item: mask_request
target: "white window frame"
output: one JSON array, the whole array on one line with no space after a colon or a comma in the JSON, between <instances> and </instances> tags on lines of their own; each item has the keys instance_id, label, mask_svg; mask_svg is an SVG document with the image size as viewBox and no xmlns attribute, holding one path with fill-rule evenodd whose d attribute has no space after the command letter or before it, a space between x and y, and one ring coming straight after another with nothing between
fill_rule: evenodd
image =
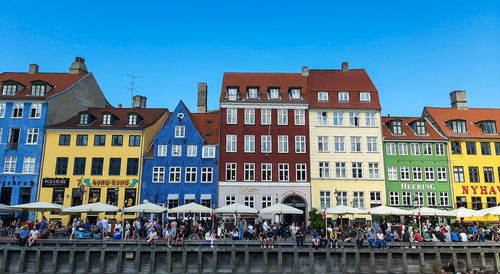
<instances>
[{"instance_id":1,"label":"white window frame","mask_svg":"<svg viewBox=\"0 0 500 274\"><path fill-rule=\"evenodd\" d=\"M341 102L349 102L349 92L338 92L338 101Z\"/></svg>"},{"instance_id":2,"label":"white window frame","mask_svg":"<svg viewBox=\"0 0 500 274\"><path fill-rule=\"evenodd\" d=\"M282 182L286 182L290 181L289 163L279 163L278 166L278 181Z\"/></svg>"},{"instance_id":3,"label":"white window frame","mask_svg":"<svg viewBox=\"0 0 500 274\"><path fill-rule=\"evenodd\" d=\"M38 144L39 130L38 128L28 128L26 142L27 145L34 145Z\"/></svg>"},{"instance_id":4,"label":"white window frame","mask_svg":"<svg viewBox=\"0 0 500 274\"><path fill-rule=\"evenodd\" d=\"M261 135L261 152L264 153L272 153L272 136L270 135Z\"/></svg>"},{"instance_id":5,"label":"white window frame","mask_svg":"<svg viewBox=\"0 0 500 274\"><path fill-rule=\"evenodd\" d=\"M412 166L412 171L413 181L421 181L423 180L422 175L422 167L420 167L414 166L413 168Z\"/></svg>"},{"instance_id":6,"label":"white window frame","mask_svg":"<svg viewBox=\"0 0 500 274\"><path fill-rule=\"evenodd\" d=\"M433 155L432 150L432 144L430 143L423 143L422 145L423 155L427 155L428 156Z\"/></svg>"},{"instance_id":7,"label":"white window frame","mask_svg":"<svg viewBox=\"0 0 500 274\"><path fill-rule=\"evenodd\" d=\"M305 110L303 109L295 109L294 112L294 124L297 125L305 125Z\"/></svg>"},{"instance_id":8,"label":"white window frame","mask_svg":"<svg viewBox=\"0 0 500 274\"><path fill-rule=\"evenodd\" d=\"M196 145L187 145L187 157L196 157L197 155L197 150L198 146Z\"/></svg>"},{"instance_id":9,"label":"white window frame","mask_svg":"<svg viewBox=\"0 0 500 274\"><path fill-rule=\"evenodd\" d=\"M303 163L296 163L296 181L300 182L304 182L307 181L307 164Z\"/></svg>"},{"instance_id":10,"label":"white window frame","mask_svg":"<svg viewBox=\"0 0 500 274\"><path fill-rule=\"evenodd\" d=\"M231 153L236 153L237 151L237 135L232 135L228 134L227 136L226 134L226 152Z\"/></svg>"},{"instance_id":11,"label":"white window frame","mask_svg":"<svg viewBox=\"0 0 500 274\"><path fill-rule=\"evenodd\" d=\"M288 139L288 135L278 135L278 153L289 153L289 146Z\"/></svg>"},{"instance_id":12,"label":"white window frame","mask_svg":"<svg viewBox=\"0 0 500 274\"><path fill-rule=\"evenodd\" d=\"M188 183L196 183L197 181L197 167L185 167L185 182Z\"/></svg>"},{"instance_id":13,"label":"white window frame","mask_svg":"<svg viewBox=\"0 0 500 274\"><path fill-rule=\"evenodd\" d=\"M23 168L22 173L27 173L31 174L35 173L35 167L36 157L32 156L25 156L23 160Z\"/></svg>"},{"instance_id":14,"label":"white window frame","mask_svg":"<svg viewBox=\"0 0 500 274\"><path fill-rule=\"evenodd\" d=\"M334 136L334 151L337 152L345 152L345 137L343 136Z\"/></svg>"},{"instance_id":15,"label":"white window frame","mask_svg":"<svg viewBox=\"0 0 500 274\"><path fill-rule=\"evenodd\" d=\"M328 102L329 100L329 96L328 92L318 92L318 102Z\"/></svg>"},{"instance_id":16,"label":"white window frame","mask_svg":"<svg viewBox=\"0 0 500 274\"><path fill-rule=\"evenodd\" d=\"M185 126L175 126L175 138L184 138L185 136Z\"/></svg>"},{"instance_id":17,"label":"white window frame","mask_svg":"<svg viewBox=\"0 0 500 274\"><path fill-rule=\"evenodd\" d=\"M350 136L351 148L351 152L359 152L363 151L361 149L362 144L361 137L353 136L351 138Z\"/></svg>"},{"instance_id":18,"label":"white window frame","mask_svg":"<svg viewBox=\"0 0 500 274\"><path fill-rule=\"evenodd\" d=\"M376 119L376 114L373 112L366 112L365 115L365 125L368 127L375 127L377 126Z\"/></svg>"},{"instance_id":19,"label":"white window frame","mask_svg":"<svg viewBox=\"0 0 500 274\"><path fill-rule=\"evenodd\" d=\"M245 135L244 138L245 142L244 151L246 153L255 153L255 135Z\"/></svg>"},{"instance_id":20,"label":"white window frame","mask_svg":"<svg viewBox=\"0 0 500 274\"><path fill-rule=\"evenodd\" d=\"M261 181L272 181L272 164L270 163L262 163L261 166Z\"/></svg>"},{"instance_id":21,"label":"white window frame","mask_svg":"<svg viewBox=\"0 0 500 274\"><path fill-rule=\"evenodd\" d=\"M373 163L368 163L368 168L369 178L372 179L378 179L380 178L380 174L379 167L380 167L379 163L371 162Z\"/></svg>"},{"instance_id":22,"label":"white window frame","mask_svg":"<svg viewBox=\"0 0 500 274\"><path fill-rule=\"evenodd\" d=\"M400 173L401 181L409 181L411 180L410 175L410 167L408 166L400 166Z\"/></svg>"},{"instance_id":23,"label":"white window frame","mask_svg":"<svg viewBox=\"0 0 500 274\"><path fill-rule=\"evenodd\" d=\"M165 178L165 167L155 166L153 167L152 182L155 183L163 183Z\"/></svg>"},{"instance_id":24,"label":"white window frame","mask_svg":"<svg viewBox=\"0 0 500 274\"><path fill-rule=\"evenodd\" d=\"M370 92L360 92L360 102L371 102L371 96Z\"/></svg>"},{"instance_id":25,"label":"white window frame","mask_svg":"<svg viewBox=\"0 0 500 274\"><path fill-rule=\"evenodd\" d=\"M248 99L257 99L258 97L258 89L256 88L249 88L248 91Z\"/></svg>"},{"instance_id":26,"label":"white window frame","mask_svg":"<svg viewBox=\"0 0 500 274\"><path fill-rule=\"evenodd\" d=\"M399 201L399 192L397 191L390 191L389 194L389 204L392 206L396 206L400 204Z\"/></svg>"},{"instance_id":27,"label":"white window frame","mask_svg":"<svg viewBox=\"0 0 500 274\"><path fill-rule=\"evenodd\" d=\"M366 137L367 141L367 151L370 152L378 152L378 138L376 137Z\"/></svg>"},{"instance_id":28,"label":"white window frame","mask_svg":"<svg viewBox=\"0 0 500 274\"><path fill-rule=\"evenodd\" d=\"M344 162L335 162L335 169L336 175L335 173L335 178L339 179L343 179L347 178L347 174L346 163Z\"/></svg>"},{"instance_id":29,"label":"white window frame","mask_svg":"<svg viewBox=\"0 0 500 274\"><path fill-rule=\"evenodd\" d=\"M328 112L317 112L317 126L328 126Z\"/></svg>"},{"instance_id":30,"label":"white window frame","mask_svg":"<svg viewBox=\"0 0 500 274\"><path fill-rule=\"evenodd\" d=\"M31 106L30 113L30 117L28 118L35 119L40 119L41 117L42 108L42 104L38 103L32 103ZM34 116L32 115L33 113L34 115ZM34 113L33 111L34 109Z\"/></svg>"},{"instance_id":31,"label":"white window frame","mask_svg":"<svg viewBox=\"0 0 500 274\"><path fill-rule=\"evenodd\" d=\"M111 114L107 113L108 114L104 114L102 120L102 124L105 125L110 125L111 123Z\"/></svg>"},{"instance_id":32,"label":"white window frame","mask_svg":"<svg viewBox=\"0 0 500 274\"><path fill-rule=\"evenodd\" d=\"M261 109L261 125L271 125L272 121L272 110L270 109Z\"/></svg>"},{"instance_id":33,"label":"white window frame","mask_svg":"<svg viewBox=\"0 0 500 274\"><path fill-rule=\"evenodd\" d=\"M244 196L244 205L248 207L254 208L255 206L254 200L254 196L249 195L245 195L247 196Z\"/></svg>"},{"instance_id":34,"label":"white window frame","mask_svg":"<svg viewBox=\"0 0 500 274\"><path fill-rule=\"evenodd\" d=\"M349 115L349 124L350 126L354 126L356 127L360 126L360 117L359 112L350 112Z\"/></svg>"},{"instance_id":35,"label":"white window frame","mask_svg":"<svg viewBox=\"0 0 500 274\"><path fill-rule=\"evenodd\" d=\"M172 149L171 156L174 157L181 157L182 155L182 145L171 145Z\"/></svg>"},{"instance_id":36,"label":"white window frame","mask_svg":"<svg viewBox=\"0 0 500 274\"><path fill-rule=\"evenodd\" d=\"M439 193L439 197L440 205L443 206L448 206L449 204L449 193L447 192L441 192Z\"/></svg>"},{"instance_id":37,"label":"white window frame","mask_svg":"<svg viewBox=\"0 0 500 274\"><path fill-rule=\"evenodd\" d=\"M291 100L292 99L296 100L301 99L301 90L297 88L292 88L290 92L291 96Z\"/></svg>"},{"instance_id":38,"label":"white window frame","mask_svg":"<svg viewBox=\"0 0 500 274\"><path fill-rule=\"evenodd\" d=\"M254 125L255 123L255 109L251 109L253 108L249 109L245 109L245 119L244 123L247 125Z\"/></svg>"},{"instance_id":39,"label":"white window frame","mask_svg":"<svg viewBox=\"0 0 500 274\"><path fill-rule=\"evenodd\" d=\"M212 183L213 181L213 168L211 167L201 167L201 183ZM210 180L207 179L210 178Z\"/></svg>"},{"instance_id":40,"label":"white window frame","mask_svg":"<svg viewBox=\"0 0 500 274\"><path fill-rule=\"evenodd\" d=\"M435 181L434 167L426 167L424 168L425 172L425 181Z\"/></svg>"},{"instance_id":41,"label":"white window frame","mask_svg":"<svg viewBox=\"0 0 500 274\"><path fill-rule=\"evenodd\" d=\"M278 125L288 125L288 110L286 109L279 109L277 110L278 116Z\"/></svg>"},{"instance_id":42,"label":"white window frame","mask_svg":"<svg viewBox=\"0 0 500 274\"><path fill-rule=\"evenodd\" d=\"M353 199L352 203L353 203L352 207L355 208L361 208L361 209L365 208L365 201L364 192L362 191L353 191Z\"/></svg>"},{"instance_id":43,"label":"white window frame","mask_svg":"<svg viewBox=\"0 0 500 274\"><path fill-rule=\"evenodd\" d=\"M269 91L269 99L276 100L278 100L280 97L280 89L278 88L270 88Z\"/></svg>"},{"instance_id":44,"label":"white window frame","mask_svg":"<svg viewBox=\"0 0 500 274\"><path fill-rule=\"evenodd\" d=\"M128 119L128 124L131 125L137 125L138 119L138 115L136 114L129 114Z\"/></svg>"},{"instance_id":45,"label":"white window frame","mask_svg":"<svg viewBox=\"0 0 500 274\"><path fill-rule=\"evenodd\" d=\"M24 114L23 112L24 108L24 103L13 103L12 113L12 117L10 118L22 118Z\"/></svg>"},{"instance_id":46,"label":"white window frame","mask_svg":"<svg viewBox=\"0 0 500 274\"><path fill-rule=\"evenodd\" d=\"M427 206L435 206L437 205L436 192L427 192Z\"/></svg>"},{"instance_id":47,"label":"white window frame","mask_svg":"<svg viewBox=\"0 0 500 274\"><path fill-rule=\"evenodd\" d=\"M296 135L295 138L295 153L306 153L306 136L302 135Z\"/></svg>"},{"instance_id":48,"label":"white window frame","mask_svg":"<svg viewBox=\"0 0 500 274\"><path fill-rule=\"evenodd\" d=\"M244 181L255 181L255 163L244 163Z\"/></svg>"},{"instance_id":49,"label":"white window frame","mask_svg":"<svg viewBox=\"0 0 500 274\"><path fill-rule=\"evenodd\" d=\"M437 173L438 181L442 182L442 181L446 182L447 180L447 172L446 167L437 167Z\"/></svg>"},{"instance_id":50,"label":"white window frame","mask_svg":"<svg viewBox=\"0 0 500 274\"><path fill-rule=\"evenodd\" d=\"M235 195L226 195L225 200L226 203L224 204L229 205L234 204L236 201Z\"/></svg>"},{"instance_id":51,"label":"white window frame","mask_svg":"<svg viewBox=\"0 0 500 274\"><path fill-rule=\"evenodd\" d=\"M398 176L397 167L395 166L388 166L388 180L391 181L396 181L398 180Z\"/></svg>"},{"instance_id":52,"label":"white window frame","mask_svg":"<svg viewBox=\"0 0 500 274\"><path fill-rule=\"evenodd\" d=\"M320 161L318 165L319 169L319 178L324 179L329 179L330 177L330 162L326 161Z\"/></svg>"},{"instance_id":53,"label":"white window frame","mask_svg":"<svg viewBox=\"0 0 500 274\"><path fill-rule=\"evenodd\" d=\"M420 155L420 144L418 143L410 143L411 153L411 155Z\"/></svg>"},{"instance_id":54,"label":"white window frame","mask_svg":"<svg viewBox=\"0 0 500 274\"><path fill-rule=\"evenodd\" d=\"M181 179L182 172L181 167L170 167L169 172L169 183L180 183ZM174 176L173 180L172 177L172 176Z\"/></svg>"},{"instance_id":55,"label":"white window frame","mask_svg":"<svg viewBox=\"0 0 500 274\"><path fill-rule=\"evenodd\" d=\"M272 205L272 196L268 195L264 195L263 197L262 195L262 208L264 208L268 207Z\"/></svg>"},{"instance_id":56,"label":"white window frame","mask_svg":"<svg viewBox=\"0 0 500 274\"><path fill-rule=\"evenodd\" d=\"M417 206L424 206L424 192L420 191L415 191L414 194L415 199L413 199L417 201Z\"/></svg>"},{"instance_id":57,"label":"white window frame","mask_svg":"<svg viewBox=\"0 0 500 274\"><path fill-rule=\"evenodd\" d=\"M353 162L351 163L352 171L352 177L355 179L362 179L364 178L363 171L363 167L362 162ZM355 168L357 171L361 171L359 172L355 172Z\"/></svg>"},{"instance_id":58,"label":"white window frame","mask_svg":"<svg viewBox=\"0 0 500 274\"><path fill-rule=\"evenodd\" d=\"M228 108L227 110L226 108L227 115L226 120L226 124L237 124L237 109L235 108Z\"/></svg>"},{"instance_id":59,"label":"white window frame","mask_svg":"<svg viewBox=\"0 0 500 274\"><path fill-rule=\"evenodd\" d=\"M396 147L395 143L391 142L387 142L389 143L386 143L386 154L389 155L396 155Z\"/></svg>"},{"instance_id":60,"label":"white window frame","mask_svg":"<svg viewBox=\"0 0 500 274\"><path fill-rule=\"evenodd\" d=\"M166 157L167 155L167 150L168 146L166 145L157 145L158 153L157 151L157 156L160 157Z\"/></svg>"},{"instance_id":61,"label":"white window frame","mask_svg":"<svg viewBox=\"0 0 500 274\"><path fill-rule=\"evenodd\" d=\"M0 103L0 118L5 118L6 108L6 103Z\"/></svg>"},{"instance_id":62,"label":"white window frame","mask_svg":"<svg viewBox=\"0 0 500 274\"><path fill-rule=\"evenodd\" d=\"M333 112L333 125L336 126L342 126L344 125L343 112Z\"/></svg>"},{"instance_id":63,"label":"white window frame","mask_svg":"<svg viewBox=\"0 0 500 274\"><path fill-rule=\"evenodd\" d=\"M17 156L5 156L4 165L4 173L15 173L17 161Z\"/></svg>"},{"instance_id":64,"label":"white window frame","mask_svg":"<svg viewBox=\"0 0 500 274\"><path fill-rule=\"evenodd\" d=\"M214 146L204 145L202 149L202 158L215 158L215 151L216 147Z\"/></svg>"},{"instance_id":65,"label":"white window frame","mask_svg":"<svg viewBox=\"0 0 500 274\"><path fill-rule=\"evenodd\" d=\"M236 181L237 177L237 164L235 163L226 163L226 167L225 172L226 172L225 177L226 175L226 181ZM228 171L231 172L231 177L228 178Z\"/></svg>"},{"instance_id":66,"label":"white window frame","mask_svg":"<svg viewBox=\"0 0 500 274\"><path fill-rule=\"evenodd\" d=\"M408 155L408 144L406 143L398 143L398 151L399 155Z\"/></svg>"},{"instance_id":67,"label":"white window frame","mask_svg":"<svg viewBox=\"0 0 500 274\"><path fill-rule=\"evenodd\" d=\"M404 206L412 206L411 192L407 191L403 191L402 193L401 191L401 204Z\"/></svg>"},{"instance_id":68,"label":"white window frame","mask_svg":"<svg viewBox=\"0 0 500 274\"><path fill-rule=\"evenodd\" d=\"M329 152L329 137L327 136L318 136L318 152Z\"/></svg>"},{"instance_id":69,"label":"white window frame","mask_svg":"<svg viewBox=\"0 0 500 274\"><path fill-rule=\"evenodd\" d=\"M327 208L331 207L331 192L327 190L322 190L318 193L320 193L320 207L323 208Z\"/></svg>"},{"instance_id":70,"label":"white window frame","mask_svg":"<svg viewBox=\"0 0 500 274\"><path fill-rule=\"evenodd\" d=\"M441 143L437 143L436 145L435 143L435 148L436 154L437 156L441 156L445 155L445 145Z\"/></svg>"},{"instance_id":71,"label":"white window frame","mask_svg":"<svg viewBox=\"0 0 500 274\"><path fill-rule=\"evenodd\" d=\"M341 205L348 206L348 192L346 191L337 191L336 200L337 205Z\"/></svg>"}]
</instances>

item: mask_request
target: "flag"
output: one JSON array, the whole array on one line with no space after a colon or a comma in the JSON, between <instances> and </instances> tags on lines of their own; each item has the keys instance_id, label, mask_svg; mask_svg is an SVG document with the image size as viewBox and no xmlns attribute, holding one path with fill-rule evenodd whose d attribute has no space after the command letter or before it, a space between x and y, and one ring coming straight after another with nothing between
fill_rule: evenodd
<instances>
[{"instance_id":1,"label":"flag","mask_svg":"<svg viewBox=\"0 0 500 274\"><path fill-rule=\"evenodd\" d=\"M215 204L213 204L212 208L212 212L211 219L215 219Z\"/></svg>"},{"instance_id":2,"label":"flag","mask_svg":"<svg viewBox=\"0 0 500 274\"><path fill-rule=\"evenodd\" d=\"M326 206L323 214L322 219L322 220L326 219Z\"/></svg>"},{"instance_id":3,"label":"flag","mask_svg":"<svg viewBox=\"0 0 500 274\"><path fill-rule=\"evenodd\" d=\"M421 216L420 212L420 208L419 207L418 218L420 221L420 216Z\"/></svg>"}]
</instances>

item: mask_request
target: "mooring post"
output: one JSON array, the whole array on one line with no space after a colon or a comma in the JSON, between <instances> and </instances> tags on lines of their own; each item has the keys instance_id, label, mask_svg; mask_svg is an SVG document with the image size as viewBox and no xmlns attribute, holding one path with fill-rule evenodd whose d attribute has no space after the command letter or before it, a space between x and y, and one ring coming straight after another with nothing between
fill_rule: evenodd
<instances>
[{"instance_id":1,"label":"mooring post","mask_svg":"<svg viewBox=\"0 0 500 274\"><path fill-rule=\"evenodd\" d=\"M283 261L282 257L283 253L282 254L282 249L280 248L278 252L278 272L282 273L283 271Z\"/></svg>"},{"instance_id":2,"label":"mooring post","mask_svg":"<svg viewBox=\"0 0 500 274\"><path fill-rule=\"evenodd\" d=\"M141 258L140 260L141 254L140 249L136 251L135 258L135 271L137 274L140 270L140 264Z\"/></svg>"},{"instance_id":3,"label":"mooring post","mask_svg":"<svg viewBox=\"0 0 500 274\"><path fill-rule=\"evenodd\" d=\"M406 250L402 252L402 270L405 274L406 273L408 272L407 267L407 252Z\"/></svg>"},{"instance_id":4,"label":"mooring post","mask_svg":"<svg viewBox=\"0 0 500 274\"><path fill-rule=\"evenodd\" d=\"M71 249L69 257L69 272L72 273L74 272L74 265L75 263L74 258L75 254L74 249Z\"/></svg>"},{"instance_id":5,"label":"mooring post","mask_svg":"<svg viewBox=\"0 0 500 274\"><path fill-rule=\"evenodd\" d=\"M150 263L150 267L149 271L150 273L154 273L155 271L155 267L156 265L155 260L156 262L155 255L156 253L154 249L152 249L151 252Z\"/></svg>"},{"instance_id":6,"label":"mooring post","mask_svg":"<svg viewBox=\"0 0 500 274\"><path fill-rule=\"evenodd\" d=\"M201 273L203 269L202 267L203 265L203 252L200 250L198 250L197 262L198 266L197 265L198 273Z\"/></svg>"},{"instance_id":7,"label":"mooring post","mask_svg":"<svg viewBox=\"0 0 500 274\"><path fill-rule=\"evenodd\" d=\"M89 273L90 271L90 252L88 249L85 254L85 260L84 271L85 273Z\"/></svg>"},{"instance_id":8,"label":"mooring post","mask_svg":"<svg viewBox=\"0 0 500 274\"><path fill-rule=\"evenodd\" d=\"M495 272L500 272L500 256L498 252L494 252L494 259L495 263L494 261Z\"/></svg>"},{"instance_id":9,"label":"mooring post","mask_svg":"<svg viewBox=\"0 0 500 274\"><path fill-rule=\"evenodd\" d=\"M56 250L54 250L52 255L52 259L53 271L54 273L58 272L58 251Z\"/></svg>"},{"instance_id":10,"label":"mooring post","mask_svg":"<svg viewBox=\"0 0 500 274\"><path fill-rule=\"evenodd\" d=\"M105 273L106 271L105 255L105 251L103 248L100 253L100 264L99 269L100 269L99 273Z\"/></svg>"},{"instance_id":11,"label":"mooring post","mask_svg":"<svg viewBox=\"0 0 500 274\"><path fill-rule=\"evenodd\" d=\"M123 271L123 253L120 249L117 253L117 264L116 273L122 273Z\"/></svg>"},{"instance_id":12,"label":"mooring post","mask_svg":"<svg viewBox=\"0 0 500 274\"><path fill-rule=\"evenodd\" d=\"M172 271L172 251L170 250L168 250L167 255L167 270L166 268L167 273L173 272Z\"/></svg>"},{"instance_id":13,"label":"mooring post","mask_svg":"<svg viewBox=\"0 0 500 274\"><path fill-rule=\"evenodd\" d=\"M387 254L387 273L393 273L392 264L392 252L389 251Z\"/></svg>"}]
</instances>

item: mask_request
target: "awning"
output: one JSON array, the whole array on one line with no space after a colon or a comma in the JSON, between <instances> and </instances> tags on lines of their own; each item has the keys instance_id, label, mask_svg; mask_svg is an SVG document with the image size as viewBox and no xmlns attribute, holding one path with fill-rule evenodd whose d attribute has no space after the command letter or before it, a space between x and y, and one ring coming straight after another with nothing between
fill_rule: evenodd
<instances>
[{"instance_id":1,"label":"awning","mask_svg":"<svg viewBox=\"0 0 500 274\"><path fill-rule=\"evenodd\" d=\"M196 199L196 195L194 194L185 194L184 196L184 200L194 200Z\"/></svg>"},{"instance_id":2,"label":"awning","mask_svg":"<svg viewBox=\"0 0 500 274\"><path fill-rule=\"evenodd\" d=\"M200 199L203 200L211 200L212 198L212 194L201 194L201 195Z\"/></svg>"},{"instance_id":3,"label":"awning","mask_svg":"<svg viewBox=\"0 0 500 274\"><path fill-rule=\"evenodd\" d=\"M178 200L179 198L179 194L168 194L167 199L168 200Z\"/></svg>"}]
</instances>

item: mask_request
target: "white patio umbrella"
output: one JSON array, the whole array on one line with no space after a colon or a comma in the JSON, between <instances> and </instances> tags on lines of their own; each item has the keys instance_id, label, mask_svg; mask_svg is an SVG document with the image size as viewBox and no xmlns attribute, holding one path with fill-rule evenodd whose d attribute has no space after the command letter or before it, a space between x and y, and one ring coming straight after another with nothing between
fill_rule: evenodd
<instances>
[{"instance_id":1,"label":"white patio umbrella","mask_svg":"<svg viewBox=\"0 0 500 274\"><path fill-rule=\"evenodd\" d=\"M167 211L167 208L164 207L153 203L148 202L148 203L141 204L129 207L124 208L123 212L132 213L162 213Z\"/></svg>"},{"instance_id":2,"label":"white patio umbrella","mask_svg":"<svg viewBox=\"0 0 500 274\"><path fill-rule=\"evenodd\" d=\"M351 207L342 205L336 205L338 206L327 208L326 210L326 214L344 215L349 214L367 214L367 211L365 210Z\"/></svg>"},{"instance_id":3,"label":"white patio umbrella","mask_svg":"<svg viewBox=\"0 0 500 274\"><path fill-rule=\"evenodd\" d=\"M492 207L480 210L479 212L480 212L485 214L483 216L487 215L494 216L500 216L500 206L495 206L497 207Z\"/></svg>"},{"instance_id":4,"label":"white patio umbrella","mask_svg":"<svg viewBox=\"0 0 500 274\"><path fill-rule=\"evenodd\" d=\"M58 212L65 208L64 206L57 204L42 201L40 202L29 203L12 206L6 207L12 209L17 209L31 211L42 211L40 212L47 211L56 211Z\"/></svg>"},{"instance_id":5,"label":"white patio umbrella","mask_svg":"<svg viewBox=\"0 0 500 274\"><path fill-rule=\"evenodd\" d=\"M22 212L22 210L21 209L17 209L9 207L9 206L4 204L0 204L0 213L18 212Z\"/></svg>"},{"instance_id":6,"label":"white patio umbrella","mask_svg":"<svg viewBox=\"0 0 500 274\"><path fill-rule=\"evenodd\" d=\"M381 206L380 206L368 209L368 213L372 215L379 215L383 216L390 215L396 215L405 216L414 215L411 211L393 207L383 205Z\"/></svg>"},{"instance_id":7,"label":"white patio umbrella","mask_svg":"<svg viewBox=\"0 0 500 274\"><path fill-rule=\"evenodd\" d=\"M230 214L257 214L258 211L255 209L244 205L239 203L233 203L233 204L225 206L215 209L215 213L220 213L225 214L223 213Z\"/></svg>"},{"instance_id":8,"label":"white patio umbrella","mask_svg":"<svg viewBox=\"0 0 500 274\"><path fill-rule=\"evenodd\" d=\"M212 211L212 209L208 207L203 206L193 202L194 203L191 203L176 207L168 210L168 213L211 213Z\"/></svg>"},{"instance_id":9,"label":"white patio umbrella","mask_svg":"<svg viewBox=\"0 0 500 274\"><path fill-rule=\"evenodd\" d=\"M420 207L422 208L418 208L411 210L414 216L418 216L420 211L420 216L427 216L446 217L455 217L455 215L449 211L441 210L433 208L425 207Z\"/></svg>"},{"instance_id":10,"label":"white patio umbrella","mask_svg":"<svg viewBox=\"0 0 500 274\"><path fill-rule=\"evenodd\" d=\"M452 215L457 218L476 217L484 216L487 213L485 212L477 211L475 210L462 207L459 208L454 210L449 211L450 214L454 214Z\"/></svg>"},{"instance_id":11,"label":"white patio umbrella","mask_svg":"<svg viewBox=\"0 0 500 274\"><path fill-rule=\"evenodd\" d=\"M64 213L92 213L111 212L117 212L121 210L121 208L113 205L105 204L99 202L97 203L93 203L82 205L66 208L65 208L61 211Z\"/></svg>"},{"instance_id":12,"label":"white patio umbrella","mask_svg":"<svg viewBox=\"0 0 500 274\"><path fill-rule=\"evenodd\" d=\"M265 214L303 214L303 210L298 209L284 204L278 203L260 210L260 213Z\"/></svg>"}]
</instances>

